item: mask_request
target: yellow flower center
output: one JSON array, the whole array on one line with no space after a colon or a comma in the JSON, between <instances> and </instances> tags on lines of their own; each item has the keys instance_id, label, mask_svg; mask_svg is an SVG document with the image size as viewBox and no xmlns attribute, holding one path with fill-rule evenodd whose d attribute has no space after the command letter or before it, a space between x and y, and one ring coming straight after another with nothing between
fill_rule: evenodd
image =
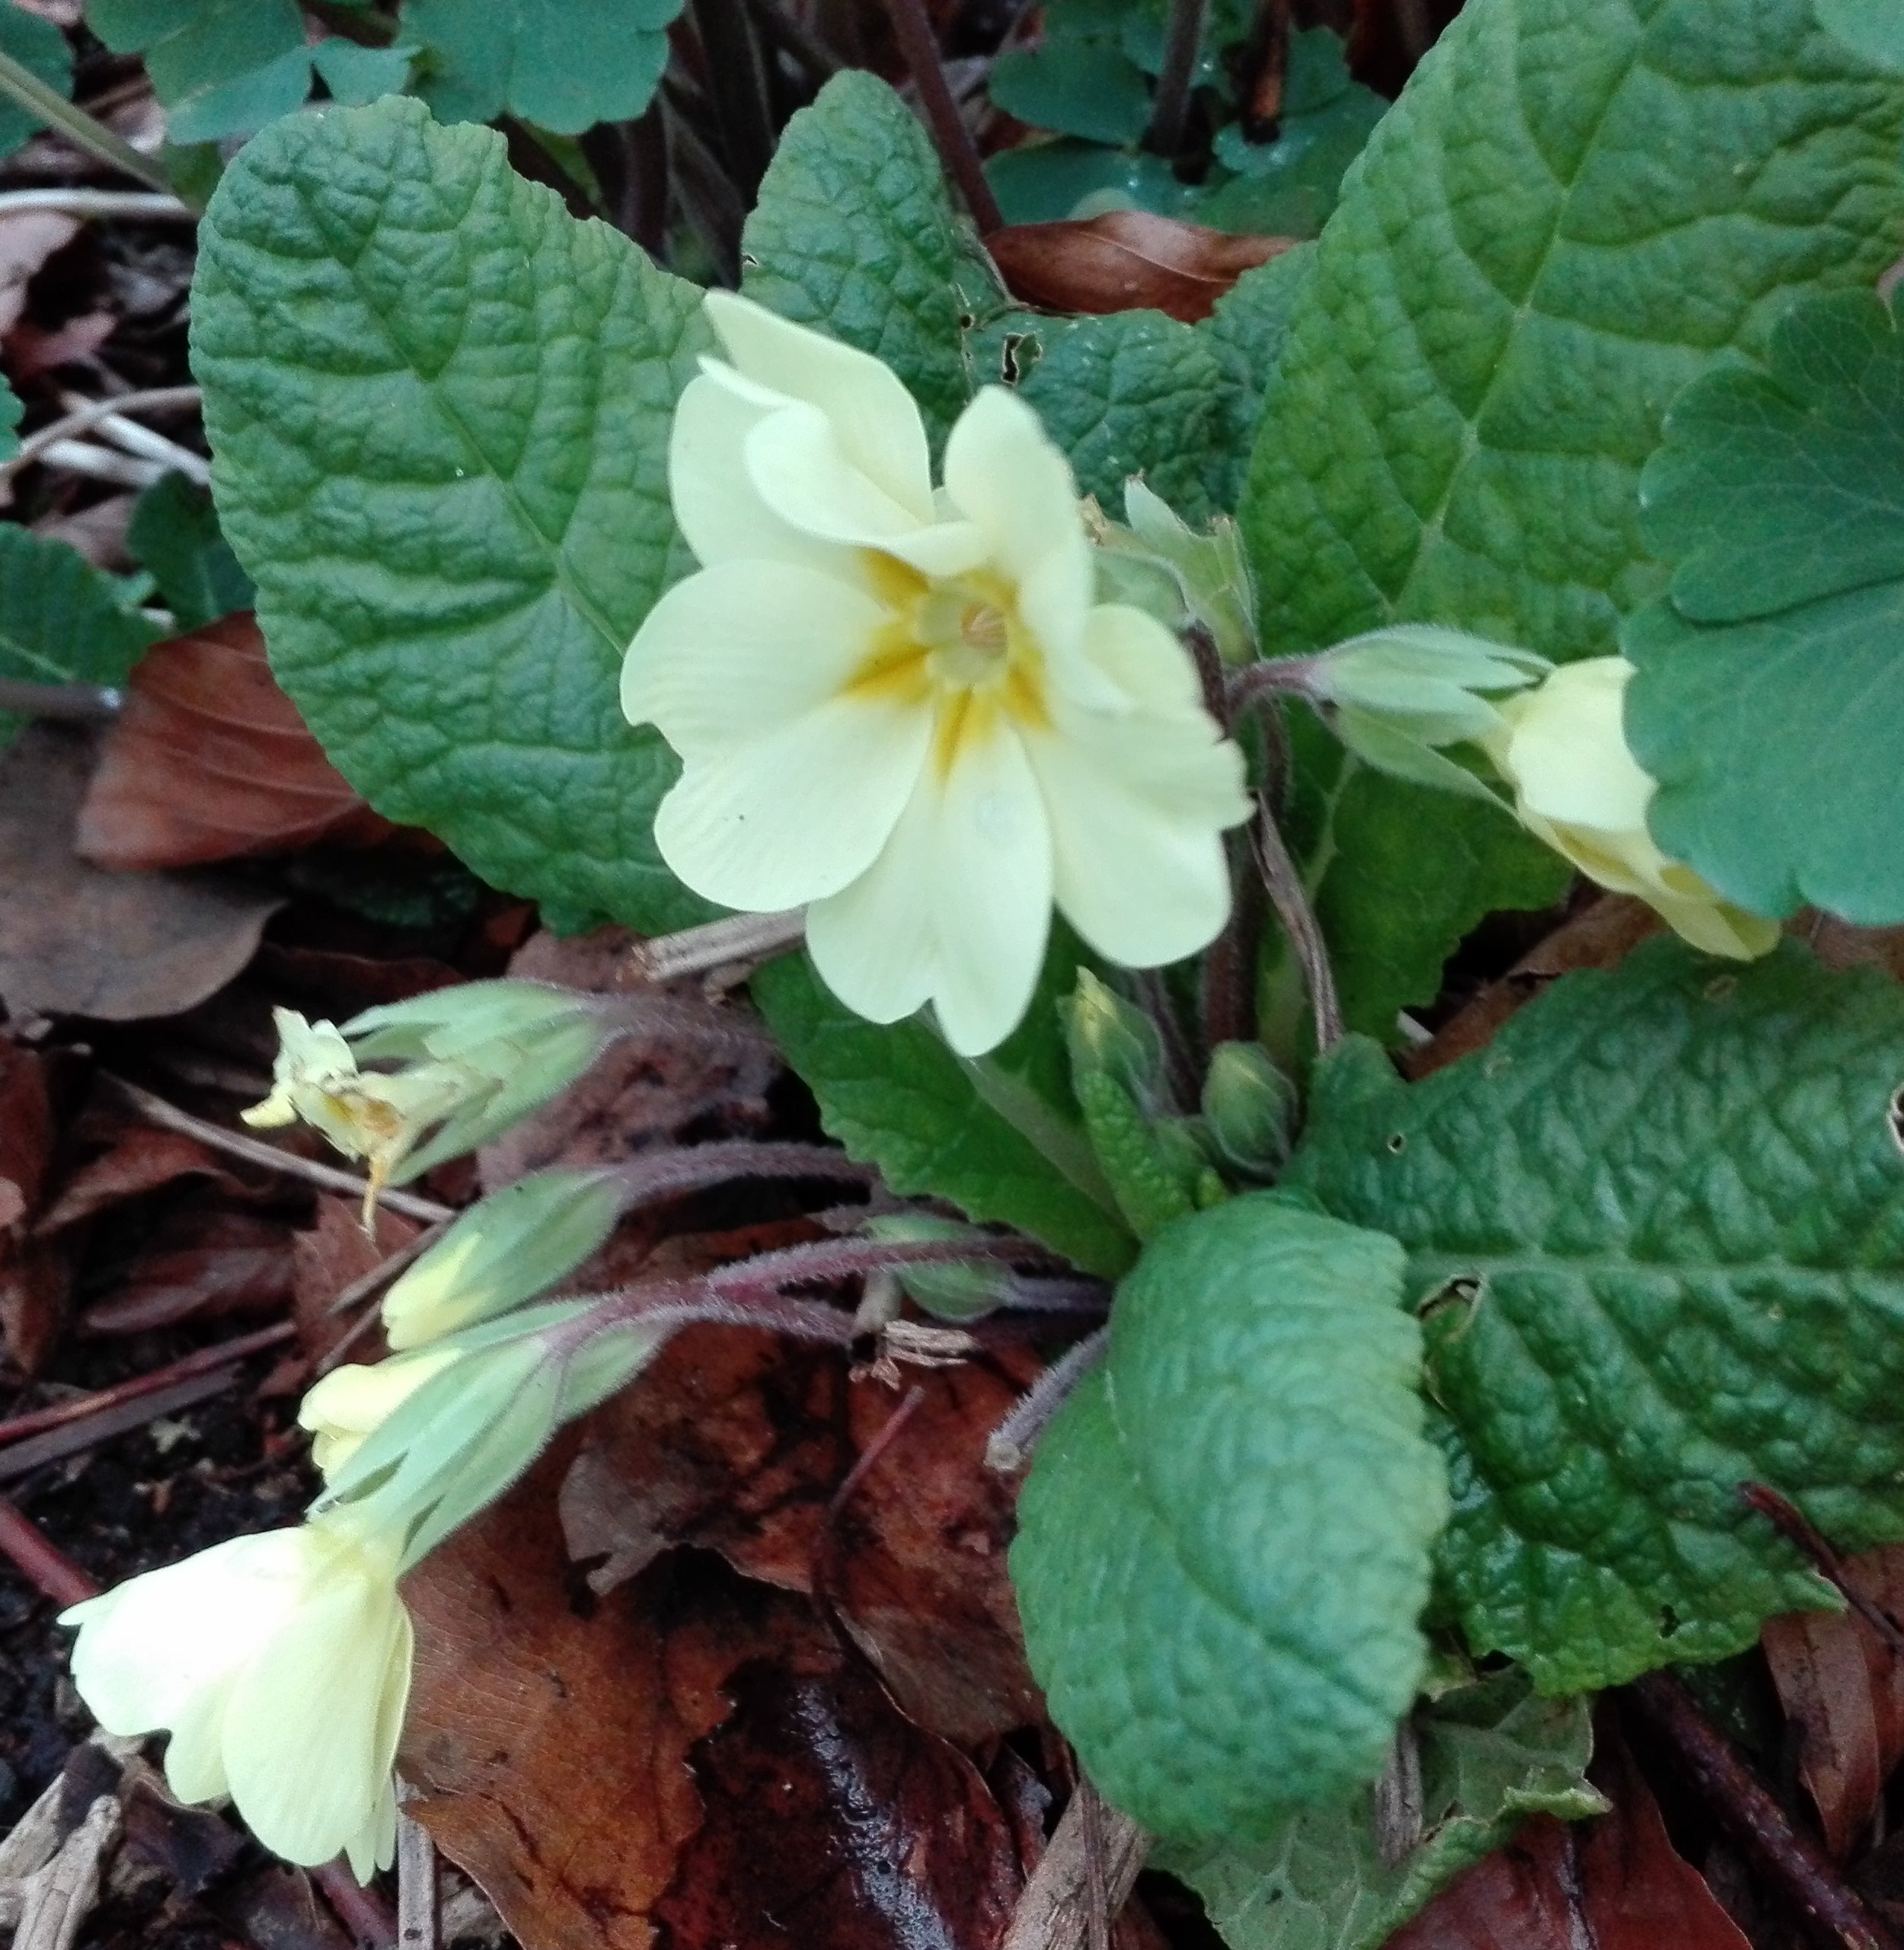
<instances>
[{"instance_id":1,"label":"yellow flower center","mask_svg":"<svg viewBox=\"0 0 1904 1950\"><path fill-rule=\"evenodd\" d=\"M956 577L933 579L882 553L869 550L863 557L873 592L888 614L847 688L848 695L877 696L929 709L934 713L933 759L941 778L950 774L961 755L1009 723L1027 729L1048 726L1042 652L1017 613L1015 589L996 573L979 569Z\"/></svg>"}]
</instances>

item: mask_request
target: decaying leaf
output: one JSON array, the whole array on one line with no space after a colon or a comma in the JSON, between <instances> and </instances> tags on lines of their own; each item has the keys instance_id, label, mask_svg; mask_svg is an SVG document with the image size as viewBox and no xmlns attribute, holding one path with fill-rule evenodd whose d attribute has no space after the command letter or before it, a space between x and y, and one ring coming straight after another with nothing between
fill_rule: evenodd
<instances>
[{"instance_id":1,"label":"decaying leaf","mask_svg":"<svg viewBox=\"0 0 1904 1950\"><path fill-rule=\"evenodd\" d=\"M66 1230L112 1207L189 1176L209 1179L228 1189L235 1185L216 1156L194 1138L136 1119L120 1125L109 1149L69 1173L34 1228L42 1238Z\"/></svg>"},{"instance_id":2,"label":"decaying leaf","mask_svg":"<svg viewBox=\"0 0 1904 1950\"><path fill-rule=\"evenodd\" d=\"M381 1206L376 1214L375 1238L365 1234L357 1200L324 1194L317 1201L315 1224L295 1234L292 1243L292 1285L294 1310L304 1351L314 1359L322 1358L356 1323L357 1315L333 1313L332 1304L343 1290L414 1240L420 1229L416 1222ZM353 1360L373 1361L384 1352L380 1330L353 1342Z\"/></svg>"},{"instance_id":3,"label":"decaying leaf","mask_svg":"<svg viewBox=\"0 0 1904 1950\"><path fill-rule=\"evenodd\" d=\"M266 921L280 904L276 896L201 873L137 873L104 871L77 858L72 849L73 824L92 766L91 741L70 731L40 724L27 729L0 758L0 992L9 1008L122 1021L176 1014L203 1001L237 974L253 955Z\"/></svg>"},{"instance_id":4,"label":"decaying leaf","mask_svg":"<svg viewBox=\"0 0 1904 1950\"><path fill-rule=\"evenodd\" d=\"M282 1222L215 1207L207 1211L187 1204L169 1211L150 1244L136 1258L109 1296L87 1309L83 1317L85 1329L94 1333L135 1333L185 1320L272 1310L282 1306L292 1294L292 1233Z\"/></svg>"},{"instance_id":5,"label":"decaying leaf","mask_svg":"<svg viewBox=\"0 0 1904 1950\"><path fill-rule=\"evenodd\" d=\"M836 1352L792 1348L771 1336L711 1327L679 1335L638 1384L590 1418L562 1503L573 1550L624 1577L674 1542L717 1550L746 1575L821 1596L876 1667L900 1706L927 1730L970 1744L1043 1720L1040 1699L1026 1667L1005 1562L1014 1500L1007 1480L983 1466L984 1444L1037 1367L1030 1356L994 1355L954 1368L907 1372L922 1399L829 1526L828 1507L859 1457L883 1431L902 1396L871 1376L851 1380Z\"/></svg>"},{"instance_id":6,"label":"decaying leaf","mask_svg":"<svg viewBox=\"0 0 1904 1950\"><path fill-rule=\"evenodd\" d=\"M1243 273L1293 247L1296 240L1230 234L1141 211L1113 211L1094 218L1011 226L993 232L985 241L1007 285L1020 299L1049 310L1102 314L1140 308L1160 310L1184 324L1206 319Z\"/></svg>"},{"instance_id":7,"label":"decaying leaf","mask_svg":"<svg viewBox=\"0 0 1904 1950\"><path fill-rule=\"evenodd\" d=\"M177 867L296 848L324 839L369 840L390 831L335 771L270 673L261 635L251 614L241 612L152 647L131 672L122 713L108 731L77 823L77 851L98 866L123 870Z\"/></svg>"},{"instance_id":8,"label":"decaying leaf","mask_svg":"<svg viewBox=\"0 0 1904 1950\"><path fill-rule=\"evenodd\" d=\"M30 1237L31 1222L39 1209L49 1175L53 1140L52 1114L43 1059L6 1038L0 1038L0 1343L23 1371L35 1372L50 1349L64 1309L69 1276L65 1253L58 1244Z\"/></svg>"},{"instance_id":9,"label":"decaying leaf","mask_svg":"<svg viewBox=\"0 0 1904 1950\"><path fill-rule=\"evenodd\" d=\"M1789 1615L1767 1621L1762 1645L1783 1709L1801 1732L1799 1772L1817 1808L1828 1847L1836 1859L1844 1860L1867 1830L1890 1774L1904 1754L1904 1660L1871 1623L1851 1610ZM1893 1546L1847 1562L1843 1570L1851 1588L1887 1616L1904 1618L1904 1547Z\"/></svg>"}]
</instances>

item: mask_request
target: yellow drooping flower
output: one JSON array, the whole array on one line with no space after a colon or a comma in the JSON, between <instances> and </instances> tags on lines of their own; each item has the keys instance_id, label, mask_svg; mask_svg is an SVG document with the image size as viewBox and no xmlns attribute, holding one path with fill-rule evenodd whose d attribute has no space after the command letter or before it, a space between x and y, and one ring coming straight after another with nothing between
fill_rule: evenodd
<instances>
[{"instance_id":1,"label":"yellow drooping flower","mask_svg":"<svg viewBox=\"0 0 1904 1950\"><path fill-rule=\"evenodd\" d=\"M260 1843L291 1861L315 1865L345 1852L360 1881L393 1859L396 1811L391 1770L409 1691L413 1626L397 1590L398 1540L339 1511L296 1527L232 1540L173 1565L139 1576L66 1611L61 1621L80 1630L71 1660L74 1684L103 1728L121 1736L170 1729L165 1771L174 1793L188 1802L229 1796Z\"/></svg>"},{"instance_id":2,"label":"yellow drooping flower","mask_svg":"<svg viewBox=\"0 0 1904 1950\"><path fill-rule=\"evenodd\" d=\"M936 490L920 411L896 376L877 359L717 291L706 306L730 362L708 359L679 404L669 464L675 513L701 569L665 595L638 630L625 662L621 701L631 721L653 723L683 760L683 776L660 806L655 837L671 870L706 898L748 911L807 908L807 945L823 979L857 1013L889 1023L931 1003L953 1048L973 1055L995 1046L1021 1018L1037 978L1054 905L1095 950L1126 966L1152 967L1196 952L1220 930L1232 898L1221 833L1247 816L1241 756L1204 709L1193 662L1168 628L1139 608L1094 600L1093 561L1072 472L1028 406L1001 388L983 388L952 429Z\"/></svg>"},{"instance_id":3,"label":"yellow drooping flower","mask_svg":"<svg viewBox=\"0 0 1904 1950\"><path fill-rule=\"evenodd\" d=\"M1634 669L1624 659L1605 656L1557 668L1537 688L1497 701L1502 725L1481 742L1515 795L1516 815L1526 827L1601 886L1644 899L1691 944L1717 955L1745 960L1769 952L1780 938L1778 923L1748 913L1729 902L1691 868L1663 854L1650 835L1645 814L1657 786L1631 755L1622 729L1624 692Z\"/></svg>"},{"instance_id":4,"label":"yellow drooping flower","mask_svg":"<svg viewBox=\"0 0 1904 1950\"><path fill-rule=\"evenodd\" d=\"M312 1459L327 1478L334 1476L370 1435L415 1391L460 1358L460 1348L436 1346L398 1354L374 1364L346 1364L322 1376L305 1395L299 1409L298 1422L313 1435Z\"/></svg>"}]
</instances>

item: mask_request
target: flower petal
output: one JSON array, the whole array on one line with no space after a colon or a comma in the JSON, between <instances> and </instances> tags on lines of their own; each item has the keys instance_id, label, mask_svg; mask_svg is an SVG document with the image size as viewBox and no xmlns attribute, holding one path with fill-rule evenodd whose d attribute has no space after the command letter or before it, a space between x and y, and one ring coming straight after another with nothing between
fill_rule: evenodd
<instances>
[{"instance_id":1,"label":"flower petal","mask_svg":"<svg viewBox=\"0 0 1904 1950\"><path fill-rule=\"evenodd\" d=\"M235 1684L228 1704L225 1735L225 1765L237 1808L264 1845L291 1861L313 1865L331 1859L375 1818L389 1777L389 1756L385 1747L391 1699L407 1695L411 1635L393 1571L353 1545L334 1543L311 1570L302 1603L251 1661Z\"/></svg>"},{"instance_id":2,"label":"flower petal","mask_svg":"<svg viewBox=\"0 0 1904 1950\"><path fill-rule=\"evenodd\" d=\"M1053 726L1026 736L1027 750L1043 795L1053 838L1055 894L1058 907L1094 949L1127 967L1150 967L1175 961L1205 946L1220 930L1229 911L1232 892L1222 831L1248 816L1242 756L1199 704L1193 671L1187 691L1180 667L1189 660L1165 627L1141 611L1107 605L1092 611L1086 648L1092 662L1126 692L1145 696L1148 707L1107 713L1069 706L1060 698Z\"/></svg>"},{"instance_id":3,"label":"flower petal","mask_svg":"<svg viewBox=\"0 0 1904 1950\"><path fill-rule=\"evenodd\" d=\"M887 621L887 611L855 583L789 563L733 561L689 577L665 593L640 627L625 657L621 688L623 710L633 723L653 722L683 759L692 760L787 724L840 694L872 653L874 636Z\"/></svg>"},{"instance_id":4,"label":"flower petal","mask_svg":"<svg viewBox=\"0 0 1904 1950\"><path fill-rule=\"evenodd\" d=\"M1509 726L1505 770L1528 809L1545 819L1618 832L1644 828L1646 811L1656 787L1630 752L1622 730L1624 696L1632 667L1619 658L1601 658L1560 668L1537 689L1506 701L1499 707Z\"/></svg>"},{"instance_id":5,"label":"flower petal","mask_svg":"<svg viewBox=\"0 0 1904 1950\"><path fill-rule=\"evenodd\" d=\"M818 407L803 402L792 402L760 418L746 438L743 456L746 483L779 522L833 543L853 546L880 546L929 526L885 490L873 476L853 464L829 419Z\"/></svg>"},{"instance_id":6,"label":"flower petal","mask_svg":"<svg viewBox=\"0 0 1904 1950\"><path fill-rule=\"evenodd\" d=\"M1075 653L1090 605L1094 576L1072 471L1030 407L1000 387L982 388L956 423L948 439L944 471L946 490L962 515L983 532L992 560L1017 586L1019 613L1048 656L1061 662Z\"/></svg>"},{"instance_id":7,"label":"flower petal","mask_svg":"<svg viewBox=\"0 0 1904 1950\"><path fill-rule=\"evenodd\" d=\"M670 440L668 481L676 519L698 562L704 567L733 560L763 559L800 563L823 570L832 565L838 552L781 519L755 491L747 477L743 458L747 438L780 404L765 401L726 369L712 366L687 385L676 407Z\"/></svg>"},{"instance_id":8,"label":"flower petal","mask_svg":"<svg viewBox=\"0 0 1904 1950\"><path fill-rule=\"evenodd\" d=\"M764 912L798 906L835 892L866 871L887 840L920 776L931 732L931 716L922 704L890 694L855 693L837 697L796 720L711 755L692 758L658 809L654 829L656 846L671 870L695 892L731 908Z\"/></svg>"},{"instance_id":9,"label":"flower petal","mask_svg":"<svg viewBox=\"0 0 1904 1950\"><path fill-rule=\"evenodd\" d=\"M1022 1017L1036 983L1049 931L1052 868L1050 834L1036 782L1017 736L997 727L961 745L948 774L929 767L878 860L859 880L809 911L808 946L820 976L847 1006L875 1022L896 1020L931 999L947 1043L961 1055L979 1055L1001 1042Z\"/></svg>"},{"instance_id":10,"label":"flower petal","mask_svg":"<svg viewBox=\"0 0 1904 1950\"><path fill-rule=\"evenodd\" d=\"M921 525L933 520L929 455L925 428L916 404L896 373L875 357L781 318L750 300L724 291L711 291L705 301L707 315L737 369L751 381L817 407L831 425L845 459Z\"/></svg>"}]
</instances>

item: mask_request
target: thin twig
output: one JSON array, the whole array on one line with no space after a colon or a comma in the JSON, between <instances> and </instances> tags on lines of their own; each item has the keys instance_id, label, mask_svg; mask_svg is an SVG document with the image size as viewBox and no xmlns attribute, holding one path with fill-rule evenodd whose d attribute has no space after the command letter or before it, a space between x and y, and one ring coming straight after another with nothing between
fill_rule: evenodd
<instances>
[{"instance_id":1,"label":"thin twig","mask_svg":"<svg viewBox=\"0 0 1904 1950\"><path fill-rule=\"evenodd\" d=\"M110 128L61 95L11 56L0 52L0 94L4 94L93 156L146 184L153 190L170 193L171 186L162 167L131 146Z\"/></svg>"},{"instance_id":2,"label":"thin twig","mask_svg":"<svg viewBox=\"0 0 1904 1950\"><path fill-rule=\"evenodd\" d=\"M663 107L669 178L680 206L714 260L720 280L730 287L739 285L740 241L747 206L695 123L688 92L671 76L664 81L658 98Z\"/></svg>"},{"instance_id":3,"label":"thin twig","mask_svg":"<svg viewBox=\"0 0 1904 1950\"><path fill-rule=\"evenodd\" d=\"M1043 1373L988 1438L986 1454L986 1466L1002 1474L1014 1472L1028 1461L1037 1441L1059 1409L1085 1377L1101 1363L1108 1349L1110 1328L1105 1325L1084 1338Z\"/></svg>"},{"instance_id":4,"label":"thin twig","mask_svg":"<svg viewBox=\"0 0 1904 1950\"><path fill-rule=\"evenodd\" d=\"M399 1786L396 1864L398 1878L397 1938L399 1950L438 1950L440 1916L439 1886L436 1851L429 1831L407 1812L403 1803L415 1797L415 1791L405 1782Z\"/></svg>"},{"instance_id":5,"label":"thin twig","mask_svg":"<svg viewBox=\"0 0 1904 1950\"><path fill-rule=\"evenodd\" d=\"M322 1892L334 1912L365 1950L390 1950L397 1940L397 1920L388 1903L372 1890L360 1886L350 1869L340 1859L310 1870L311 1878Z\"/></svg>"},{"instance_id":6,"label":"thin twig","mask_svg":"<svg viewBox=\"0 0 1904 1950\"><path fill-rule=\"evenodd\" d=\"M18 452L0 467L0 480L10 477L58 444L84 433L106 420L137 413L181 410L200 404L202 391L193 385L149 389L93 401L39 429L22 441Z\"/></svg>"},{"instance_id":7,"label":"thin twig","mask_svg":"<svg viewBox=\"0 0 1904 1950\"><path fill-rule=\"evenodd\" d=\"M1303 970L1309 997L1318 1052L1326 1052L1343 1037L1344 1025L1332 964L1300 873L1288 850L1266 795L1258 794L1258 814L1253 831L1254 849L1266 892Z\"/></svg>"},{"instance_id":8,"label":"thin twig","mask_svg":"<svg viewBox=\"0 0 1904 1950\"><path fill-rule=\"evenodd\" d=\"M1081 1780L1047 1848L1024 1890L1001 1950L1083 1950L1091 1924L1092 1854L1101 1865L1103 1912L1111 1922L1123 1909L1149 1849L1150 1840L1132 1821L1102 1801L1088 1812L1084 1797L1088 1789ZM1094 1829L1101 1846L1093 1852L1088 1843Z\"/></svg>"},{"instance_id":9,"label":"thin twig","mask_svg":"<svg viewBox=\"0 0 1904 1950\"><path fill-rule=\"evenodd\" d=\"M762 914L739 914L636 944L629 952L620 973L625 981L663 985L691 975L706 972L740 962L757 962L797 946L805 937L805 910L794 909Z\"/></svg>"},{"instance_id":10,"label":"thin twig","mask_svg":"<svg viewBox=\"0 0 1904 1950\"><path fill-rule=\"evenodd\" d=\"M1159 72L1150 123L1144 139L1144 146L1157 154L1174 159L1184 145L1191 92L1208 13L1209 0L1172 0L1162 67Z\"/></svg>"},{"instance_id":11,"label":"thin twig","mask_svg":"<svg viewBox=\"0 0 1904 1950\"><path fill-rule=\"evenodd\" d=\"M1827 1540L1793 1503L1768 1486L1748 1482L1739 1486L1740 1499L1768 1520L1806 1557L1893 1654L1904 1655L1904 1632L1883 1610L1854 1586L1844 1562Z\"/></svg>"},{"instance_id":12,"label":"thin twig","mask_svg":"<svg viewBox=\"0 0 1904 1950\"><path fill-rule=\"evenodd\" d=\"M155 1370L121 1383L0 1422L0 1447L46 1431L89 1419L123 1404L164 1390L176 1382L232 1365L296 1338L297 1329L294 1323L286 1321L201 1348Z\"/></svg>"},{"instance_id":13,"label":"thin twig","mask_svg":"<svg viewBox=\"0 0 1904 1950\"><path fill-rule=\"evenodd\" d=\"M47 684L9 678L0 678L0 710L45 721L85 724L111 723L123 708L123 693L115 689L82 684Z\"/></svg>"},{"instance_id":14,"label":"thin twig","mask_svg":"<svg viewBox=\"0 0 1904 1950\"><path fill-rule=\"evenodd\" d=\"M121 1077L102 1072L104 1080L118 1090L149 1122L196 1138L215 1151L298 1178L327 1190L348 1194L361 1200L367 1190L366 1181L357 1175L303 1157L188 1113ZM379 1194L378 1203L385 1208L428 1224L455 1218L455 1209L426 1197L386 1188Z\"/></svg>"},{"instance_id":15,"label":"thin twig","mask_svg":"<svg viewBox=\"0 0 1904 1950\"><path fill-rule=\"evenodd\" d=\"M175 1416L233 1388L238 1380L238 1370L228 1367L173 1382L165 1388L103 1409L87 1419L46 1430L0 1449L0 1482L9 1482L87 1451L167 1417Z\"/></svg>"},{"instance_id":16,"label":"thin twig","mask_svg":"<svg viewBox=\"0 0 1904 1950\"><path fill-rule=\"evenodd\" d=\"M73 439L61 439L36 456L40 464L51 472L72 474L140 490L155 484L167 470L161 464L129 455L120 449Z\"/></svg>"},{"instance_id":17,"label":"thin twig","mask_svg":"<svg viewBox=\"0 0 1904 1950\"><path fill-rule=\"evenodd\" d=\"M758 53L747 14L730 0L692 0L690 13L704 57L702 83L712 107L729 175L745 200L752 201L773 151L773 131Z\"/></svg>"},{"instance_id":18,"label":"thin twig","mask_svg":"<svg viewBox=\"0 0 1904 1950\"><path fill-rule=\"evenodd\" d=\"M9 1499L0 1497L0 1551L38 1590L63 1607L76 1604L97 1594L102 1588L84 1569L50 1543L33 1522Z\"/></svg>"},{"instance_id":19,"label":"thin twig","mask_svg":"<svg viewBox=\"0 0 1904 1950\"><path fill-rule=\"evenodd\" d=\"M125 219L196 223L200 213L174 195L164 192L116 191L74 187L59 187L0 192L0 219L15 215L42 212L68 215L82 219Z\"/></svg>"},{"instance_id":20,"label":"thin twig","mask_svg":"<svg viewBox=\"0 0 1904 1950\"><path fill-rule=\"evenodd\" d=\"M1676 1678L1656 1672L1635 1681L1624 1693L1672 1751L1715 1816L1806 1923L1816 1940L1841 1950L1898 1950L1895 1936L1844 1882L1817 1845L1791 1824L1783 1809L1702 1714Z\"/></svg>"},{"instance_id":21,"label":"thin twig","mask_svg":"<svg viewBox=\"0 0 1904 1950\"><path fill-rule=\"evenodd\" d=\"M178 472L199 487L209 487L212 476L209 462L202 455L114 411L100 416L95 423L101 434L133 456L158 463L170 471ZM74 411L90 408L91 404L75 395L62 392L62 404Z\"/></svg>"},{"instance_id":22,"label":"thin twig","mask_svg":"<svg viewBox=\"0 0 1904 1950\"><path fill-rule=\"evenodd\" d=\"M947 81L937 39L922 0L886 0L896 40L945 168L954 179L982 235L987 235L1004 227L1004 219L986 177L976 142L963 118Z\"/></svg>"}]
</instances>

